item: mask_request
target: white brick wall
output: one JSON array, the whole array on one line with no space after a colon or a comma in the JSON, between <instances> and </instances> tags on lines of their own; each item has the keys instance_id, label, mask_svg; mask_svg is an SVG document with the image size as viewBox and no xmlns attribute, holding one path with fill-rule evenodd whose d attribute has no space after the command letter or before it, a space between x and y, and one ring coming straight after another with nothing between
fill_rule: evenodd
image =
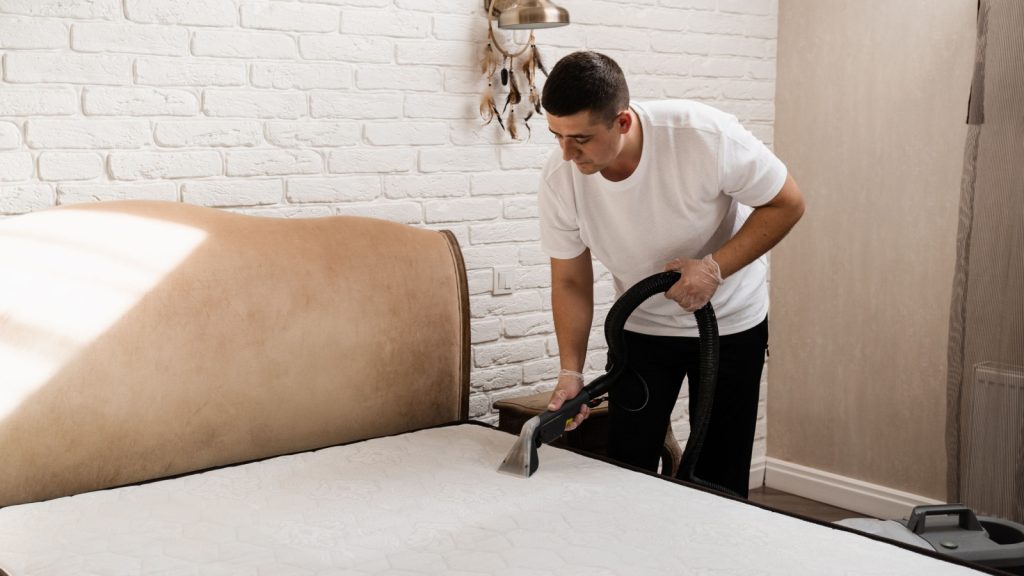
<instances>
[{"instance_id":1,"label":"white brick wall","mask_svg":"<svg viewBox=\"0 0 1024 576\"><path fill-rule=\"evenodd\" d=\"M540 117L533 120L531 140L513 143L495 125L483 126L475 114L482 82L476 68L486 29L479 0L0 0L0 217L63 204L137 198L187 202L273 217L311 217L339 214L373 216L425 227L451 229L463 245L471 292L473 357L472 417L494 422L493 399L549 388L559 366L551 321L547 259L538 247L535 183L539 168L555 145ZM604 51L624 65L636 98L691 97L735 113L766 143L772 140L777 0L562 0L574 24L536 33L547 66L579 47ZM606 273L599 276L590 369L599 371L605 363L600 323L614 296ZM489 294L493 266L516 266L516 291L500 297ZM683 437L687 424L679 409L675 429ZM760 422L757 454L763 454L765 424ZM510 42L526 38L502 33Z\"/></svg>"}]
</instances>

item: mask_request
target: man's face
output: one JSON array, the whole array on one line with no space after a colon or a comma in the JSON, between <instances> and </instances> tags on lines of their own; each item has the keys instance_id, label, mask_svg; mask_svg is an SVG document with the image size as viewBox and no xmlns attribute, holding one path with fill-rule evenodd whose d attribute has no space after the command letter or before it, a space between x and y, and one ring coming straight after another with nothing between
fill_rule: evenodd
<instances>
[{"instance_id":1,"label":"man's face","mask_svg":"<svg viewBox=\"0 0 1024 576\"><path fill-rule=\"evenodd\" d=\"M625 111L609 126L600 120L594 119L588 109L572 115L564 116L547 115L549 129L554 135L562 150L564 160L574 162L581 173L588 175L602 171L614 162L621 150L624 142L621 119Z\"/></svg>"}]
</instances>

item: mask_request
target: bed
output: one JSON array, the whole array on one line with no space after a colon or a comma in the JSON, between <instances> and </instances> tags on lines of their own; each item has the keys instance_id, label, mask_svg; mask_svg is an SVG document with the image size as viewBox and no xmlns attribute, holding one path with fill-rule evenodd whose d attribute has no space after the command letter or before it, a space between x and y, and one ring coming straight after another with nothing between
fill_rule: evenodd
<instances>
[{"instance_id":1,"label":"bed","mask_svg":"<svg viewBox=\"0 0 1024 576\"><path fill-rule=\"evenodd\" d=\"M64 207L0 221L0 452L0 572L11 576L176 574L330 575L723 574L977 574L976 569L845 530L776 512L556 447L541 447L541 469L528 480L495 472L515 436L469 420L469 314L465 267L452 234L363 218L268 219L173 203L139 201Z\"/></svg>"}]
</instances>

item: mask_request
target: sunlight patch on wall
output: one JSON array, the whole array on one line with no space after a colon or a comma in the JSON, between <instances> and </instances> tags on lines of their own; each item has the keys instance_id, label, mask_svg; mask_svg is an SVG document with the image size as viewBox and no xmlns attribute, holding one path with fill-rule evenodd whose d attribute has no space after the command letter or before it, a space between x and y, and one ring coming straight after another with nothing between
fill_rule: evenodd
<instances>
[{"instance_id":1,"label":"sunlight patch on wall","mask_svg":"<svg viewBox=\"0 0 1024 576\"><path fill-rule=\"evenodd\" d=\"M31 394L45 385L72 359L110 328L188 257L207 237L203 230L161 220L98 210L52 210L0 221L0 402L0 420L11 413Z\"/></svg>"}]
</instances>

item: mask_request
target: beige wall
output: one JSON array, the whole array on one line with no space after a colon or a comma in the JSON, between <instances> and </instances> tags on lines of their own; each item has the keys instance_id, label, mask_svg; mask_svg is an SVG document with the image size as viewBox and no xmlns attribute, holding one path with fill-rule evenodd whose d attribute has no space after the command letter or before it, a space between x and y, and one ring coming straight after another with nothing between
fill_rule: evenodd
<instances>
[{"instance_id":1,"label":"beige wall","mask_svg":"<svg viewBox=\"0 0 1024 576\"><path fill-rule=\"evenodd\" d=\"M775 148L807 195L808 212L793 233L773 252L768 456L926 497L945 500L945 450L944 446L946 347L968 95L974 55L976 0L780 0Z\"/></svg>"}]
</instances>

